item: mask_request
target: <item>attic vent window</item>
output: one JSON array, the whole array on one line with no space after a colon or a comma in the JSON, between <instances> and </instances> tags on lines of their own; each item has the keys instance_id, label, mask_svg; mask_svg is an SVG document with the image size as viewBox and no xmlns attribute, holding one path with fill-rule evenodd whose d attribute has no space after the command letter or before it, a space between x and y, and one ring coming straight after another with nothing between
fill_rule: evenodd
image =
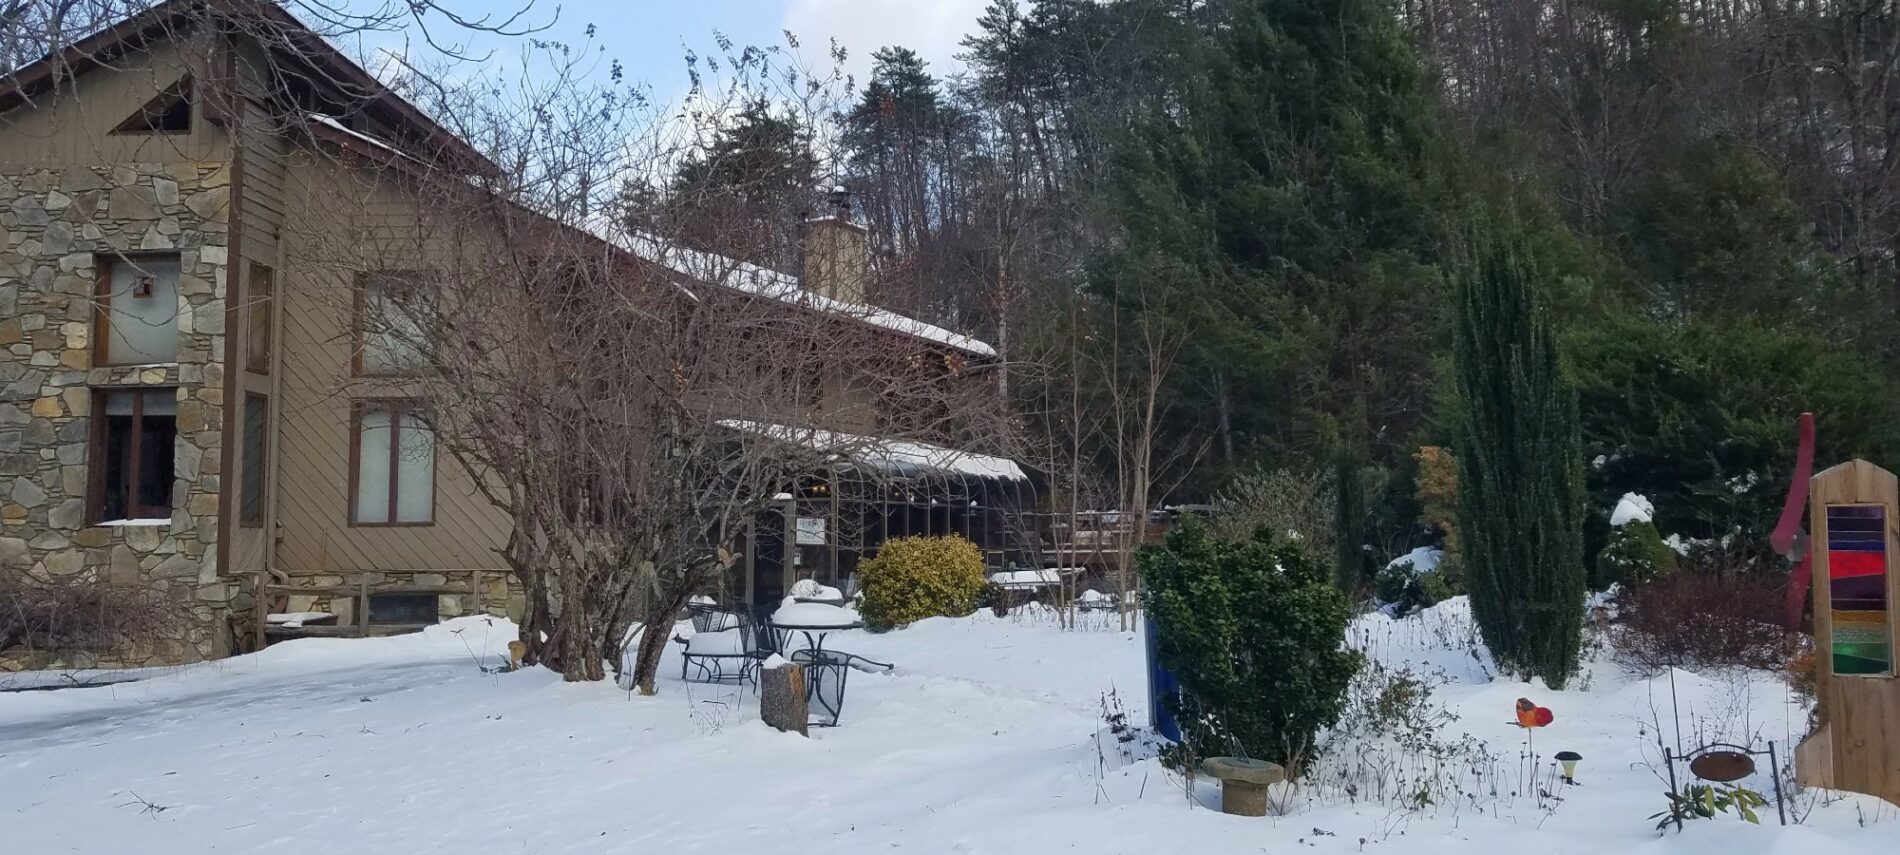
<instances>
[{"instance_id":1,"label":"attic vent window","mask_svg":"<svg viewBox=\"0 0 1900 855\"><path fill-rule=\"evenodd\" d=\"M138 112L129 117L114 130L115 134L183 133L189 132L191 127L191 105L193 89L192 79L188 76L177 81L141 107Z\"/></svg>"}]
</instances>

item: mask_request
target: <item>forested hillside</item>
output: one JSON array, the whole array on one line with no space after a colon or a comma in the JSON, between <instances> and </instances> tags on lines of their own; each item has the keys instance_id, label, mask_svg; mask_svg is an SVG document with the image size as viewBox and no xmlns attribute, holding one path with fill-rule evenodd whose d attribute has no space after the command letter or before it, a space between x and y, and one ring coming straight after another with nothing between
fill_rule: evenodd
<instances>
[{"instance_id":1,"label":"forested hillside","mask_svg":"<svg viewBox=\"0 0 1900 855\"><path fill-rule=\"evenodd\" d=\"M1900 14L1876 0L1608 0L1560 3L1549 0L1041 0L1024 8L998 0L965 41L968 72L941 78L901 45L878 52L873 77L840 122L848 185L860 191L878 248L885 301L999 341L1016 369L1008 379L1030 422L1028 455L1093 502L1201 501L1258 467L1355 472L1373 525L1366 542L1401 552L1415 534L1414 451L1454 443L1460 412L1449 366L1448 248L1474 209L1510 211L1558 282L1550 294L1579 396L1595 540L1616 497L1634 489L1655 499L1663 530L1714 539L1738 527L1756 541L1785 489L1798 412L1816 412L1824 463L1853 454L1895 460L1900 184L1893 142L1900 129Z\"/></svg>"}]
</instances>

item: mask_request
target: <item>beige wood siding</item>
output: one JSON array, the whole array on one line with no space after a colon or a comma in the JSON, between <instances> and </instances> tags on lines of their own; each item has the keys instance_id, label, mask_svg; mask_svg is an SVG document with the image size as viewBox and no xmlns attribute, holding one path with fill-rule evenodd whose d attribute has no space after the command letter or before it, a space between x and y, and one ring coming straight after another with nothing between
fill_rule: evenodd
<instances>
[{"instance_id":1,"label":"beige wood siding","mask_svg":"<svg viewBox=\"0 0 1900 855\"><path fill-rule=\"evenodd\" d=\"M228 157L225 133L206 119L201 82L189 134L112 134L113 130L185 74L203 69L210 54L203 40L193 39L180 43L168 41L85 74L36 99L37 107L19 107L0 115L0 133L4 133L5 145L0 147L0 163L11 165L40 164L50 168L75 165L150 163L184 163L222 161Z\"/></svg>"},{"instance_id":2,"label":"beige wood siding","mask_svg":"<svg viewBox=\"0 0 1900 855\"><path fill-rule=\"evenodd\" d=\"M233 129L238 144L244 152L244 182L241 214L245 231L242 243L245 258L274 268L278 266L278 239L285 222L284 185L292 144L280 119L272 115L270 100L275 95L270 62L253 43L246 42L237 50L235 69L240 95L240 113Z\"/></svg>"},{"instance_id":3,"label":"beige wood siding","mask_svg":"<svg viewBox=\"0 0 1900 855\"><path fill-rule=\"evenodd\" d=\"M349 526L349 495L351 454L352 284L355 272L373 266L373 255L361 253L360 234L398 234L417 219L412 204L371 172L342 167L320 156L300 154L292 158L286 178L289 211L278 291L282 318L277 370L281 372L277 505L280 538L275 565L292 574L347 570L502 569L496 549L507 539L508 520L476 491L471 480L445 453L437 453L434 525L378 528ZM393 250L384 267L427 267L423 260Z\"/></svg>"},{"instance_id":4,"label":"beige wood siding","mask_svg":"<svg viewBox=\"0 0 1900 855\"><path fill-rule=\"evenodd\" d=\"M284 182L293 145L271 112L270 101L274 94L269 61L255 44L244 40L235 48L234 67L238 93L237 114L229 130L243 167L238 200L240 257L229 273L239 279L237 323L230 333L243 335L249 305L256 295L250 273L253 264L274 270L281 266L279 238L285 225ZM236 517L246 473L244 455L233 454L227 480L234 510L227 524L231 542L230 573L248 573L264 569L270 560L268 529L263 526L243 526ZM255 373L260 367L246 364L247 344L241 341L233 354L238 361L231 374L237 394L226 404L233 409L236 447L242 448L244 392L274 398L275 384L271 377ZM267 421L266 467L280 440L280 421L275 415ZM266 507L271 502L267 485Z\"/></svg>"}]
</instances>

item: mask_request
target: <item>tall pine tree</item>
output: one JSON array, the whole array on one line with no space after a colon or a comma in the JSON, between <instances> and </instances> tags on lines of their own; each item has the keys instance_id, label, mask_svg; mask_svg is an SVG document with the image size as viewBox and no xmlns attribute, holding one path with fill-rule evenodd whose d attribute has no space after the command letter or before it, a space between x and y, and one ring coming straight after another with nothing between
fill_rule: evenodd
<instances>
[{"instance_id":1,"label":"tall pine tree","mask_svg":"<svg viewBox=\"0 0 1900 855\"><path fill-rule=\"evenodd\" d=\"M1459 388L1465 405L1465 424L1459 451L1460 521L1468 593L1481 634L1502 670L1527 678L1540 675L1550 687L1560 689L1578 662L1586 579L1582 556L1583 476L1576 395L1561 361L1556 330L1543 293L1550 279L1515 226L1482 226L1474 230L1468 255L1457 274L1455 350Z\"/></svg>"},{"instance_id":2,"label":"tall pine tree","mask_svg":"<svg viewBox=\"0 0 1900 855\"><path fill-rule=\"evenodd\" d=\"M1098 268L1096 282L1135 312L1159 312L1191 330L1170 392L1178 410L1211 416L1170 426L1169 444L1210 447L1213 465L1197 467L1198 476L1218 475L1227 465L1324 453L1334 435L1364 439L1370 462L1394 458L1426 412L1432 356L1442 346L1443 292L1436 259L1443 188L1430 82L1399 27L1390 0L1216 0L1195 21L1207 34L1183 57L1192 70L1177 77L1177 90L1157 103L1117 158L1110 202L1121 230L1117 250Z\"/></svg>"}]
</instances>

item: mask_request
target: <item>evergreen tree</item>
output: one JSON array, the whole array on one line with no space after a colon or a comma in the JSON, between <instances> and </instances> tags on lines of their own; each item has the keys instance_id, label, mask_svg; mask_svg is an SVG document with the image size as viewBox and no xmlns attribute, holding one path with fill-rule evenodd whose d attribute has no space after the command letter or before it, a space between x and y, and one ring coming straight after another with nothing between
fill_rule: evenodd
<instances>
[{"instance_id":1,"label":"evergreen tree","mask_svg":"<svg viewBox=\"0 0 1900 855\"><path fill-rule=\"evenodd\" d=\"M1458 381L1466 409L1465 430L1458 453L1460 521L1467 587L1480 633L1502 669L1523 677L1542 676L1549 687L1560 688L1577 666L1586 582L1582 556L1582 468L1576 397L1560 359L1558 337L1543 294L1550 278L1528 249L1526 240L1514 226L1485 226L1475 231L1468 256L1457 275L1455 342Z\"/></svg>"},{"instance_id":2,"label":"evergreen tree","mask_svg":"<svg viewBox=\"0 0 1900 855\"><path fill-rule=\"evenodd\" d=\"M668 191L669 208L681 221L670 230L690 245L778 269L792 270L798 257L796 230L800 215L812 208L818 167L809 130L795 117L775 115L769 104L762 100L747 105L707 146L686 159L674 173Z\"/></svg>"},{"instance_id":3,"label":"evergreen tree","mask_svg":"<svg viewBox=\"0 0 1900 855\"><path fill-rule=\"evenodd\" d=\"M1111 200L1123 238L1096 278L1132 312L1161 312L1192 331L1171 394L1180 412L1215 414L1173 424L1172 445L1209 445L1228 464L1321 452L1334 436L1364 437L1369 462L1394 459L1427 410L1432 353L1440 347L1443 293L1434 265L1442 190L1430 85L1385 0L1229 0L1209 4L1201 45L1189 49L1179 91L1151 111L1117 161ZM1218 477L1223 466L1203 466L1200 474Z\"/></svg>"}]
</instances>

